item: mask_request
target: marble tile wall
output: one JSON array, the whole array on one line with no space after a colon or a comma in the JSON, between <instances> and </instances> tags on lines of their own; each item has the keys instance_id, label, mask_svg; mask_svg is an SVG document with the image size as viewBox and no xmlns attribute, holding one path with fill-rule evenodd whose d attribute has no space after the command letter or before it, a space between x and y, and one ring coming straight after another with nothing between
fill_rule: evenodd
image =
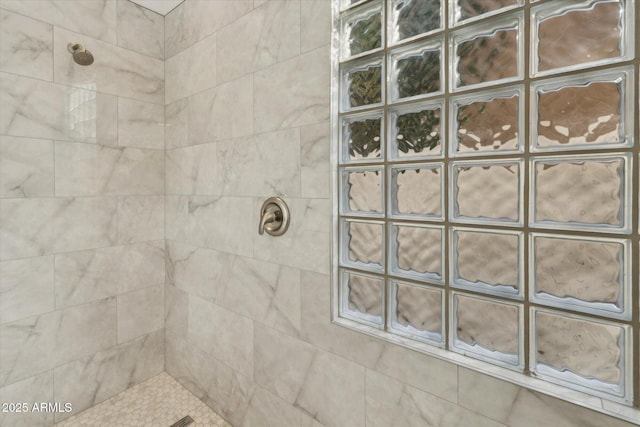
<instances>
[{"instance_id":1,"label":"marble tile wall","mask_svg":"<svg viewBox=\"0 0 640 427\"><path fill-rule=\"evenodd\" d=\"M64 0L22 1L0 0L0 235L0 402L71 402L73 413L0 414L0 425L39 427L49 425L114 395L164 370L165 213L164 122L164 18L125 0L68 1ZM84 68L74 63L66 44L81 43L95 55L94 65Z\"/></svg>"},{"instance_id":2,"label":"marble tile wall","mask_svg":"<svg viewBox=\"0 0 640 427\"><path fill-rule=\"evenodd\" d=\"M625 426L629 424L329 323L331 214L329 155L331 1L325 0L188 0L163 18L125 0L47 1L0 0L0 227L0 401L71 402L73 414L0 414L0 424L35 427L51 425L165 370L236 427L295 427L397 425L516 427L547 425L574 427ZM289 231L279 238L257 235L257 211L264 199L274 194L285 198L293 214ZM93 67L77 68L66 49L68 41L84 43L97 57Z\"/></svg>"},{"instance_id":3,"label":"marble tile wall","mask_svg":"<svg viewBox=\"0 0 640 427\"><path fill-rule=\"evenodd\" d=\"M330 323L330 252L331 208L329 182L330 52L330 0L299 0L209 1L187 0L165 17L166 73L166 177L167 181L166 252L166 370L175 378L236 427L264 426L369 426L510 427L539 426L540 412L544 412L544 425L571 427L625 426L629 424L376 339ZM257 235L257 212L264 199L273 195L283 196L291 209L291 227L281 238ZM193 80L184 80L187 73L197 74Z\"/></svg>"}]
</instances>

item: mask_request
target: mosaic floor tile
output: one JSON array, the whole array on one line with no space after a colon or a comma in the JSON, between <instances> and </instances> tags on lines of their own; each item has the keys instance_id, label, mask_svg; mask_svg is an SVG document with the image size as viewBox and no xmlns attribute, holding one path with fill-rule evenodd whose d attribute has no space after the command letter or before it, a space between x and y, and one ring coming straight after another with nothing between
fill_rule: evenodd
<instances>
[{"instance_id":1,"label":"mosaic floor tile","mask_svg":"<svg viewBox=\"0 0 640 427\"><path fill-rule=\"evenodd\" d=\"M195 421L187 427L233 427L166 373L162 373L119 394L87 410L56 424L55 427L168 427L188 415Z\"/></svg>"}]
</instances>

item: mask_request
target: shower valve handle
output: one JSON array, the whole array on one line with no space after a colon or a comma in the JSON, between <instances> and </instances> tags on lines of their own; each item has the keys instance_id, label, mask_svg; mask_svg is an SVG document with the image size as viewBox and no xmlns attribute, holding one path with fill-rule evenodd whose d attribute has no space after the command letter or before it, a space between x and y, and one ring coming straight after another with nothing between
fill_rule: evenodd
<instances>
[{"instance_id":1,"label":"shower valve handle","mask_svg":"<svg viewBox=\"0 0 640 427\"><path fill-rule=\"evenodd\" d=\"M282 221L282 213L278 207L274 205L269 205L266 210L262 215L260 222L258 231L261 236L264 232L266 224L271 224L278 221Z\"/></svg>"},{"instance_id":2,"label":"shower valve handle","mask_svg":"<svg viewBox=\"0 0 640 427\"><path fill-rule=\"evenodd\" d=\"M259 235L263 235L265 231L272 236L280 236L288 229L290 216L288 207L284 201L278 197L271 197L264 202L260 211L260 215L258 231Z\"/></svg>"}]
</instances>

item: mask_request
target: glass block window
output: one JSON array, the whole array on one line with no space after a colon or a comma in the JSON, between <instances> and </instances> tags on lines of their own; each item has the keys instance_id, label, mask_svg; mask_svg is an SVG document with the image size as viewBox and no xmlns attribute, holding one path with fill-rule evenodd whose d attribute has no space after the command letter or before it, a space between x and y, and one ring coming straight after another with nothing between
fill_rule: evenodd
<instances>
[{"instance_id":1,"label":"glass block window","mask_svg":"<svg viewBox=\"0 0 640 427\"><path fill-rule=\"evenodd\" d=\"M623 406L640 407L640 327L638 178L638 65L633 0L448 0L335 0L334 85L336 238L334 321L351 327L434 354L450 354L453 361L473 367L495 365L506 371L591 395Z\"/></svg>"}]
</instances>

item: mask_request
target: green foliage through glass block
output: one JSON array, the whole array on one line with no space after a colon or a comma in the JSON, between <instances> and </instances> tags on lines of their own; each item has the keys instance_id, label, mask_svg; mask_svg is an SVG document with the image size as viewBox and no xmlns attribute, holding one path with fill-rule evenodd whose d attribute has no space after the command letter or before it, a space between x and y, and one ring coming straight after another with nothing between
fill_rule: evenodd
<instances>
[{"instance_id":1,"label":"green foliage through glass block","mask_svg":"<svg viewBox=\"0 0 640 427\"><path fill-rule=\"evenodd\" d=\"M426 149L433 150L440 142L440 109L436 110L428 110L400 115L396 121L396 141L399 151L406 153L412 152L419 153Z\"/></svg>"},{"instance_id":2,"label":"green foliage through glass block","mask_svg":"<svg viewBox=\"0 0 640 427\"><path fill-rule=\"evenodd\" d=\"M461 42L457 47L456 52L458 59L457 70L459 74L459 86L473 85L518 76L518 31L515 27L506 29L496 29L490 34L479 35L472 39Z\"/></svg>"},{"instance_id":3,"label":"green foliage through glass block","mask_svg":"<svg viewBox=\"0 0 640 427\"><path fill-rule=\"evenodd\" d=\"M371 104L379 103L382 99L382 90L381 85L382 71L381 66L372 66L362 70L349 72L349 98L350 106L354 107Z\"/></svg>"},{"instance_id":4,"label":"green foliage through glass block","mask_svg":"<svg viewBox=\"0 0 640 427\"><path fill-rule=\"evenodd\" d=\"M399 99L414 96L440 91L440 50L428 50L419 55L415 55L398 60L397 64L398 74L397 82Z\"/></svg>"},{"instance_id":5,"label":"green foliage through glass block","mask_svg":"<svg viewBox=\"0 0 640 427\"><path fill-rule=\"evenodd\" d=\"M349 40L350 55L355 55L375 49L380 48L382 44L382 29L381 14L377 11L375 14L365 19L358 20L352 23Z\"/></svg>"},{"instance_id":6,"label":"green foliage through glass block","mask_svg":"<svg viewBox=\"0 0 640 427\"><path fill-rule=\"evenodd\" d=\"M440 28L440 1L428 0L410 0L398 2L395 10L399 10L396 25L398 33L398 41Z\"/></svg>"},{"instance_id":7,"label":"green foliage through glass block","mask_svg":"<svg viewBox=\"0 0 640 427\"><path fill-rule=\"evenodd\" d=\"M498 10L498 9L517 4L518 0L493 0L489 1L481 0L458 0L459 16L460 20L464 20Z\"/></svg>"},{"instance_id":8,"label":"green foliage through glass block","mask_svg":"<svg viewBox=\"0 0 640 427\"><path fill-rule=\"evenodd\" d=\"M349 153L351 157L361 157L366 158L373 154L373 157L379 157L381 140L380 137L380 119L368 119L361 121L353 122L349 124Z\"/></svg>"}]
</instances>

